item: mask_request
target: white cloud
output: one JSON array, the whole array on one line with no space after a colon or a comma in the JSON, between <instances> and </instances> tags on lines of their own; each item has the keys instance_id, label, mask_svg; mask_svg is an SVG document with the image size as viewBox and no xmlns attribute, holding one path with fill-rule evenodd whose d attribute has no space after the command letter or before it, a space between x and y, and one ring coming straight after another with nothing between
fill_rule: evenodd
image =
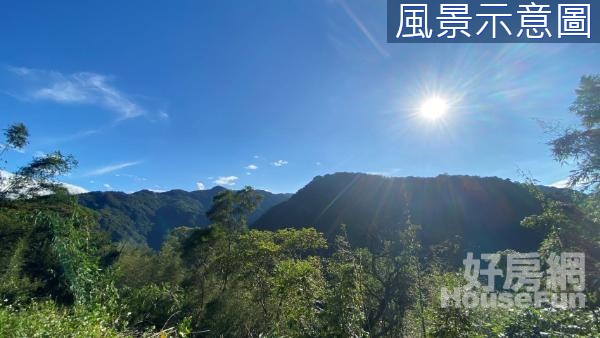
<instances>
[{"instance_id":1,"label":"white cloud","mask_svg":"<svg viewBox=\"0 0 600 338\"><path fill-rule=\"evenodd\" d=\"M258 159L261 157L258 155L254 155L253 157L254 159Z\"/></svg>"},{"instance_id":2,"label":"white cloud","mask_svg":"<svg viewBox=\"0 0 600 338\"><path fill-rule=\"evenodd\" d=\"M66 183L61 183L61 184L69 193L70 194L74 195L86 193L89 191L87 189L78 186Z\"/></svg>"},{"instance_id":3,"label":"white cloud","mask_svg":"<svg viewBox=\"0 0 600 338\"><path fill-rule=\"evenodd\" d=\"M584 189L587 182L585 181L577 183L575 186L571 187L569 184L570 180L569 178L566 178L549 184L550 187L561 188L566 188L578 190Z\"/></svg>"},{"instance_id":4,"label":"white cloud","mask_svg":"<svg viewBox=\"0 0 600 338\"><path fill-rule=\"evenodd\" d=\"M315 163L317 166L321 166L321 162L317 162Z\"/></svg>"},{"instance_id":5,"label":"white cloud","mask_svg":"<svg viewBox=\"0 0 600 338\"><path fill-rule=\"evenodd\" d=\"M560 180L550 184L549 186L551 187L560 188L567 188L571 189L580 190L585 189L587 181L580 182L574 186L572 188L569 184L570 180L569 178L565 178L565 179Z\"/></svg>"},{"instance_id":6,"label":"white cloud","mask_svg":"<svg viewBox=\"0 0 600 338\"><path fill-rule=\"evenodd\" d=\"M245 169L252 170L257 170L258 168L258 166L254 164L249 164L249 165L245 167Z\"/></svg>"},{"instance_id":7,"label":"white cloud","mask_svg":"<svg viewBox=\"0 0 600 338\"><path fill-rule=\"evenodd\" d=\"M231 186L235 185L236 181L239 178L235 176L220 176L212 183L214 183L218 185L227 186Z\"/></svg>"},{"instance_id":8,"label":"white cloud","mask_svg":"<svg viewBox=\"0 0 600 338\"><path fill-rule=\"evenodd\" d=\"M156 193L161 193L165 192L165 190L157 189L147 189L150 191Z\"/></svg>"},{"instance_id":9,"label":"white cloud","mask_svg":"<svg viewBox=\"0 0 600 338\"><path fill-rule=\"evenodd\" d=\"M125 168L140 164L142 162L140 161L134 161L132 162L128 162L117 164L107 166L99 168L98 168L87 173L86 176L96 176L101 175L119 170Z\"/></svg>"},{"instance_id":10,"label":"white cloud","mask_svg":"<svg viewBox=\"0 0 600 338\"><path fill-rule=\"evenodd\" d=\"M136 117L145 114L145 110L138 103L133 101L128 95L118 90L110 84L111 78L105 75L89 72L79 72L71 74L65 74L55 71L32 69L21 67L7 67L9 71L25 80L27 89L22 97L29 100L40 100L51 101L63 104L86 104L99 105L116 112L120 114L120 119L126 119Z\"/></svg>"},{"instance_id":11,"label":"white cloud","mask_svg":"<svg viewBox=\"0 0 600 338\"><path fill-rule=\"evenodd\" d=\"M198 190L205 190L206 187L205 186L202 182L196 182L197 191Z\"/></svg>"},{"instance_id":12,"label":"white cloud","mask_svg":"<svg viewBox=\"0 0 600 338\"><path fill-rule=\"evenodd\" d=\"M71 184L62 182L58 182L58 184L65 188L69 192L67 193L75 195L78 194L86 193L89 192L85 188ZM8 180L10 180L16 175L14 174L0 169L0 191L6 190L9 184ZM47 195L51 193L50 191L40 191L38 195ZM36 186L38 183L34 181L31 185Z\"/></svg>"},{"instance_id":13,"label":"white cloud","mask_svg":"<svg viewBox=\"0 0 600 338\"><path fill-rule=\"evenodd\" d=\"M103 187L107 189L112 189L112 186L109 184L105 183L104 185L103 183Z\"/></svg>"},{"instance_id":14,"label":"white cloud","mask_svg":"<svg viewBox=\"0 0 600 338\"><path fill-rule=\"evenodd\" d=\"M167 112L163 111L160 111L158 114L159 118L163 119L164 120L168 119L170 116Z\"/></svg>"},{"instance_id":15,"label":"white cloud","mask_svg":"<svg viewBox=\"0 0 600 338\"><path fill-rule=\"evenodd\" d=\"M568 187L569 179L563 179L550 184L549 186L551 187L560 188L566 188Z\"/></svg>"},{"instance_id":16,"label":"white cloud","mask_svg":"<svg viewBox=\"0 0 600 338\"><path fill-rule=\"evenodd\" d=\"M272 164L277 167L280 167L285 165L288 164L288 161L283 160L279 160L272 163Z\"/></svg>"}]
</instances>

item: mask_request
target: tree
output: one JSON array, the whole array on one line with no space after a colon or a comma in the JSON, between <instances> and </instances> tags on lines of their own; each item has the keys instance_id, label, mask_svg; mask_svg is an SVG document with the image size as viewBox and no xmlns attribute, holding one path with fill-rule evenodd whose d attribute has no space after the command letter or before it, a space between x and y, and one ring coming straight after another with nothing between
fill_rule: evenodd
<instances>
[{"instance_id":1,"label":"tree","mask_svg":"<svg viewBox=\"0 0 600 338\"><path fill-rule=\"evenodd\" d=\"M420 252L421 245L417 235L420 227L412 223L408 214L406 227L400 230L394 230L390 232L389 239L384 240L379 247L370 252L366 250L361 251L361 259L366 276L365 281L365 309L366 314L365 329L374 337L401 336L405 330L404 319L408 311L415 306L420 307L417 314L422 332L424 324L422 314L422 291L418 285L421 272L421 265L417 258Z\"/></svg>"},{"instance_id":2,"label":"tree","mask_svg":"<svg viewBox=\"0 0 600 338\"><path fill-rule=\"evenodd\" d=\"M562 163L574 162L577 166L571 173L569 180L569 186L581 185L584 188L590 188L597 190L600 186L600 74L596 75L588 75L581 78L579 87L576 91L577 97L573 104L570 107L570 111L578 115L581 119L582 127L578 129L573 128L565 130L561 136L551 141L550 144L555 158Z\"/></svg>"},{"instance_id":3,"label":"tree","mask_svg":"<svg viewBox=\"0 0 600 338\"><path fill-rule=\"evenodd\" d=\"M63 155L59 150L51 153L35 157L31 162L17 170L17 172L13 175L5 177L0 176L0 201L5 201L8 199L17 199L28 198L39 195L41 193L56 192L64 189L56 180L57 176L67 173L77 166L77 162L72 155ZM5 142L0 153L0 157L9 149L21 150L28 144L29 132L23 123L15 123L7 128L4 132ZM3 160L4 164L7 164L7 160Z\"/></svg>"},{"instance_id":4,"label":"tree","mask_svg":"<svg viewBox=\"0 0 600 338\"><path fill-rule=\"evenodd\" d=\"M367 337L369 333L364 330L365 322L365 288L364 284L365 274L361 265L361 256L358 252L353 251L348 239L345 225L342 225L341 232L336 238L335 244L336 250L327 261L327 268L328 286L325 292L325 308L322 314L323 324L321 336L332 337Z\"/></svg>"},{"instance_id":5,"label":"tree","mask_svg":"<svg viewBox=\"0 0 600 338\"><path fill-rule=\"evenodd\" d=\"M263 196L256 193L253 188L248 186L239 191L235 191L225 190L216 195L213 200L213 205L207 213L207 217L215 224L222 226L231 232L235 233L247 228L247 218L258 206Z\"/></svg>"},{"instance_id":6,"label":"tree","mask_svg":"<svg viewBox=\"0 0 600 338\"><path fill-rule=\"evenodd\" d=\"M6 144L3 151L9 148L19 149L23 149L28 143L29 132L26 127L23 123L15 123L7 128L4 133L5 138L6 140Z\"/></svg>"},{"instance_id":7,"label":"tree","mask_svg":"<svg viewBox=\"0 0 600 338\"><path fill-rule=\"evenodd\" d=\"M248 186L239 191L234 191L226 190L216 195L213 200L213 205L207 213L207 217L215 224L213 226L224 228L227 232L226 241L226 252L221 256L222 268L222 294L226 291L230 275L235 264L235 258L232 251L232 245L242 231L247 230L247 218L258 206L262 197L255 192L252 188Z\"/></svg>"},{"instance_id":8,"label":"tree","mask_svg":"<svg viewBox=\"0 0 600 338\"><path fill-rule=\"evenodd\" d=\"M599 287L600 283L600 235L598 226L600 219L600 74L582 76L579 86L576 90L576 99L570 108L571 112L577 114L581 120L582 127L578 129L568 129L559 137L550 142L555 158L562 163L574 161L576 165L569 179L569 186L579 185L587 190L592 190L592 194L587 196L568 213L556 207L556 202L545 202L543 214L523 220L525 225L535 225L542 223L554 225L548 233L542 247L557 247L565 251L578 251L586 253L586 276L588 304L597 308L600 301ZM591 310L597 323L600 315L596 310ZM557 224L562 220L564 224Z\"/></svg>"},{"instance_id":9,"label":"tree","mask_svg":"<svg viewBox=\"0 0 600 338\"><path fill-rule=\"evenodd\" d=\"M11 259L0 259L0 275L3 281L0 286L0 295L5 295L4 299L15 300L19 297L10 297L12 285L23 291L15 293L25 298L49 296L60 302L68 303L72 302L73 290L69 290L69 283L63 274L65 265L61 261L56 249L59 237L52 224L73 222L76 215L82 215L91 222L89 210L80 207L64 194L57 194L41 199L29 199L42 193L64 191L54 179L57 175L66 173L77 164L72 156L64 156L59 151L52 154L36 157L33 161L17 170L15 174L0 176L0 238L3 244L0 248L0 252ZM16 123L4 130L4 140L0 156L10 149L17 150L23 149L28 143L29 132L23 123ZM0 157L0 159L6 165L7 161Z\"/></svg>"}]
</instances>

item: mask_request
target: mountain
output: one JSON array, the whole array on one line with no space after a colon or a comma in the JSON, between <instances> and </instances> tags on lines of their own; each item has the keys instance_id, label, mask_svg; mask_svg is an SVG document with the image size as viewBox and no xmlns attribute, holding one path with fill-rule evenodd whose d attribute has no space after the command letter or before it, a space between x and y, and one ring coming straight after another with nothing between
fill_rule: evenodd
<instances>
[{"instance_id":1,"label":"mountain","mask_svg":"<svg viewBox=\"0 0 600 338\"><path fill-rule=\"evenodd\" d=\"M121 192L91 192L78 195L77 197L80 204L98 212L100 225L109 232L114 240L129 240L139 243L145 243L158 250L165 236L169 231L178 226L205 227L210 223L205 214L211 208L213 197L226 188L220 187L215 187L209 190L202 190L189 192L182 190L173 190L165 192L155 192L144 190L129 194ZM267 210L273 206L288 199L291 194L274 194L266 191L258 190L263 199L260 206L250 217L249 222L253 222Z\"/></svg>"},{"instance_id":2,"label":"mountain","mask_svg":"<svg viewBox=\"0 0 600 338\"><path fill-rule=\"evenodd\" d=\"M339 232L340 224L346 224L348 235L352 243L359 246L373 246L380 239L390 235L390 230L404 226L409 214L413 223L422 225L421 239L424 244L429 246L444 243L458 244L462 249L477 252L494 252L505 249L536 251L541 239L541 233L520 226L520 221L525 217L539 212L541 208L539 201L532 196L525 185L494 177L453 176L441 175L434 178L420 178L414 177L398 178L356 173L337 173L317 177L286 201L273 207L254 222L253 226L259 229L275 229L283 226L298 227L313 226L331 239ZM568 198L569 190L543 187L543 192L558 198Z\"/></svg>"}]
</instances>

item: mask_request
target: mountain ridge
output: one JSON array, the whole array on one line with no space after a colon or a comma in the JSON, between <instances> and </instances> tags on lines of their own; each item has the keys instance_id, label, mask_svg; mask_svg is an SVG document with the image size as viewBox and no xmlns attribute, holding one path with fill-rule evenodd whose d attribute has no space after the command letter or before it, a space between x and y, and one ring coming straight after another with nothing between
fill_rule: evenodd
<instances>
[{"instance_id":1,"label":"mountain ridge","mask_svg":"<svg viewBox=\"0 0 600 338\"><path fill-rule=\"evenodd\" d=\"M450 239L460 242L461 247L477 252L494 252L499 250L510 249L525 251L537 249L539 243L542 238L540 233L520 226L520 222L524 217L541 212L541 204L529 191L526 185L506 179L463 175L439 175L435 177L388 177L370 174L341 172L316 177L286 201L274 206L251 225L258 229L273 230L280 227L298 227L313 226L331 240L339 231L341 224L345 224L352 243L359 246L373 246L393 230L404 226L409 216L413 223L422 225L421 239L425 245L438 245ZM548 196L558 199L569 199L570 190L546 187L539 187Z\"/></svg>"},{"instance_id":2,"label":"mountain ridge","mask_svg":"<svg viewBox=\"0 0 600 338\"><path fill-rule=\"evenodd\" d=\"M391 177L362 173L340 172L315 177L305 186L293 194L275 194L262 190L256 191L265 198L249 219L250 226L257 229L275 230L285 227L314 227L325 234L330 240L338 233L341 224L346 224L352 244L363 246L368 246L388 235L394 229L404 226L409 215L412 221L423 226L422 239L426 245L436 245L451 239L459 241L460 245L475 251L505 249L525 250L536 247L541 237L534 231L521 227L519 223L525 217L540 211L540 203L530 193L524 184L496 177L484 177L464 175L439 175L435 177ZM158 249L167 233L177 226L206 227L210 223L205 214L212 204L213 196L227 188L217 186L206 190L187 191L179 189L157 192L146 189L131 193L111 191L105 192L89 192L76 196L81 204L98 212L101 226L110 232L113 240L128 240ZM568 199L571 191L567 189L539 187L548 195L558 199Z\"/></svg>"},{"instance_id":3,"label":"mountain ridge","mask_svg":"<svg viewBox=\"0 0 600 338\"><path fill-rule=\"evenodd\" d=\"M212 204L213 197L227 188L218 186L205 190L187 191L179 189L175 189L163 192L154 192L146 189L131 193L112 191L96 191L77 195L78 202L82 205L98 212L100 226L109 232L113 240L118 241L125 240L140 244L146 244L155 249L159 248L168 232L178 226L205 227L210 223L206 214ZM256 190L264 198L256 211L251 215L249 221L253 221L272 206L289 198L292 194L275 194L262 190Z\"/></svg>"}]
</instances>

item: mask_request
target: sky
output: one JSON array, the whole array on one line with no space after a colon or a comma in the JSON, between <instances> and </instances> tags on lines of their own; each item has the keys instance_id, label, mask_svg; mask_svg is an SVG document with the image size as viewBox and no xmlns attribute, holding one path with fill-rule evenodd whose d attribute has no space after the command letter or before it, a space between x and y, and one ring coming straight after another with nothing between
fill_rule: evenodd
<instances>
[{"instance_id":1,"label":"sky","mask_svg":"<svg viewBox=\"0 0 600 338\"><path fill-rule=\"evenodd\" d=\"M386 2L382 0L308 0L208 1L75 1L48 2L18 1L2 3L0 10L0 128L23 121L32 135L24 152L9 152L7 170L12 171L34 157L57 150L73 155L80 165L61 180L90 190L116 190L130 192L139 190L206 189L218 185L236 189L247 185L276 192L295 192L316 176L342 171L374 173L391 176L436 176L441 173L494 176L522 181L522 171L546 185L566 179L570 168L555 162L546 143L552 138L539 124L577 126L578 121L568 110L581 75L600 72L599 44L386 44ZM416 114L423 102L432 97L443 97L449 105L444 118L432 121Z\"/></svg>"}]
</instances>

